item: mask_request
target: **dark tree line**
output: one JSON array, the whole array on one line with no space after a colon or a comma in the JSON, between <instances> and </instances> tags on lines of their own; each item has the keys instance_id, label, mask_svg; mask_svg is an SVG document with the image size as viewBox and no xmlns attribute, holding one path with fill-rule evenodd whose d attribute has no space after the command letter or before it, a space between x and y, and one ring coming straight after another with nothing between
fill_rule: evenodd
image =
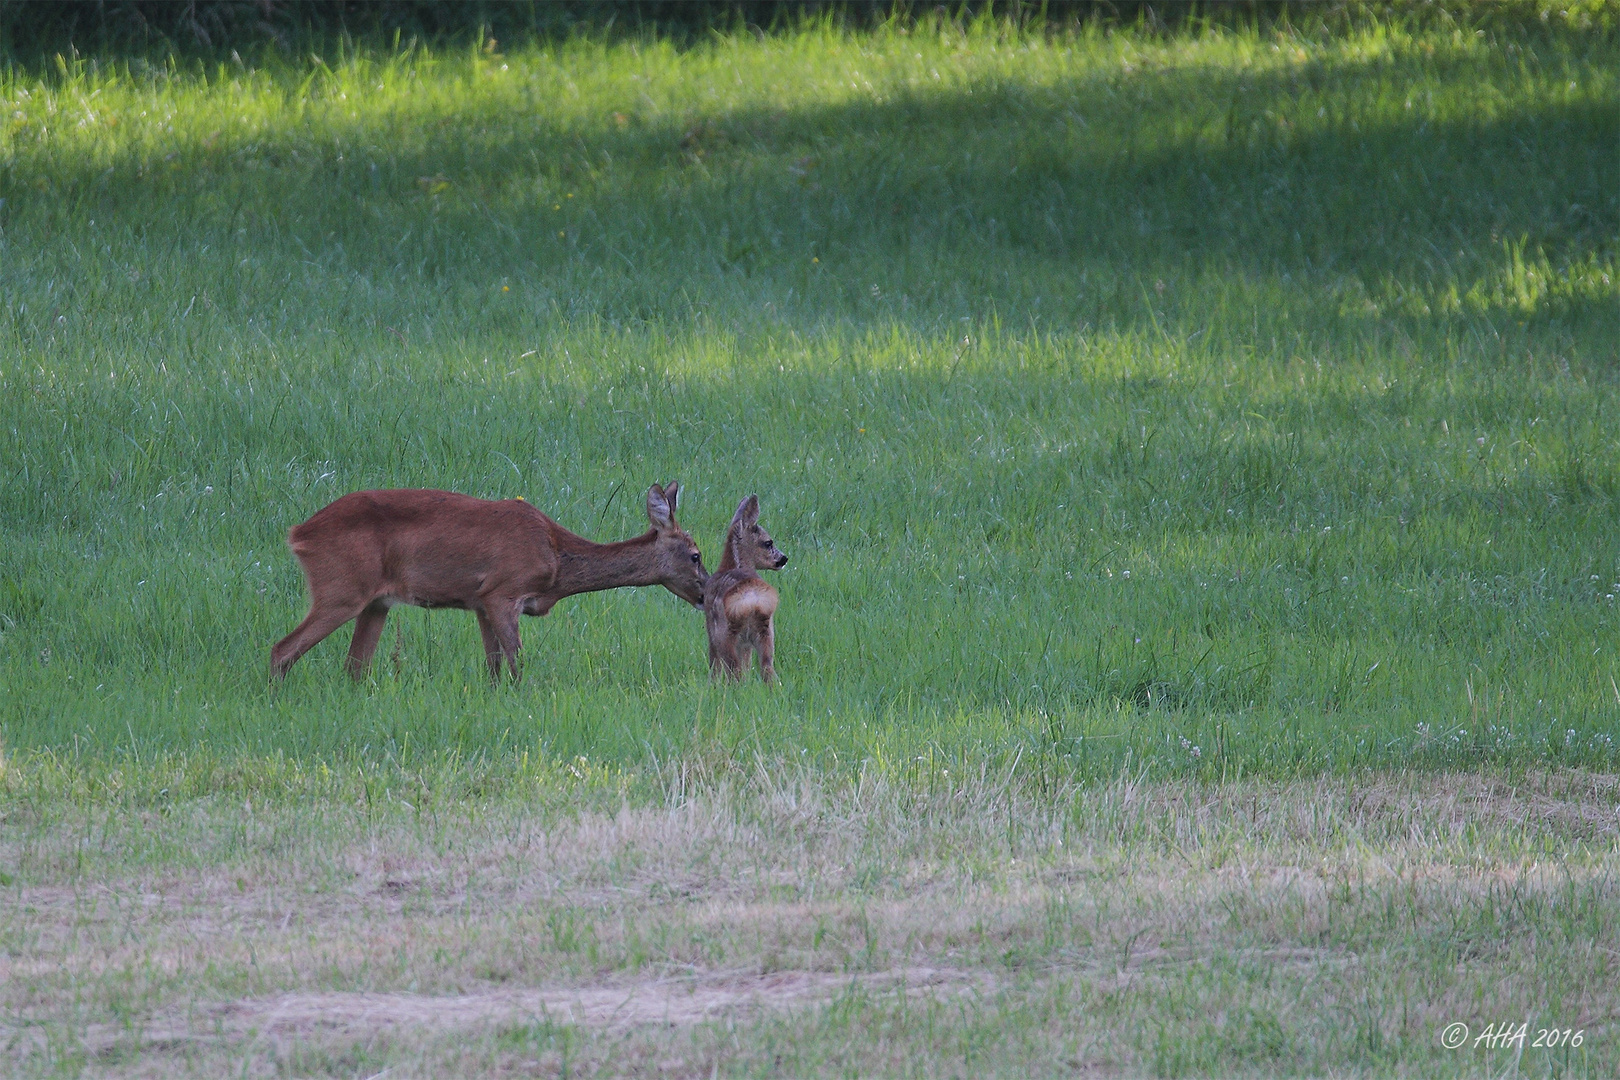
<instances>
[{"instance_id":1,"label":"dark tree line","mask_svg":"<svg viewBox=\"0 0 1620 1080\"><path fill-rule=\"evenodd\" d=\"M390 40L396 35L435 41L486 35L505 40L587 33L651 33L677 39L744 30L764 32L805 19L828 18L857 28L887 21L941 18L966 21L988 13L1000 18L1059 27L1092 21L1167 30L1195 21L1262 24L1306 20L1319 24L1349 23L1368 14L1426 23L1541 25L1553 30L1612 33L1620 16L1620 0L1280 0L813 0L155 0L0 0L0 55L25 63L61 52L169 51L207 55L348 35L357 39Z\"/></svg>"}]
</instances>

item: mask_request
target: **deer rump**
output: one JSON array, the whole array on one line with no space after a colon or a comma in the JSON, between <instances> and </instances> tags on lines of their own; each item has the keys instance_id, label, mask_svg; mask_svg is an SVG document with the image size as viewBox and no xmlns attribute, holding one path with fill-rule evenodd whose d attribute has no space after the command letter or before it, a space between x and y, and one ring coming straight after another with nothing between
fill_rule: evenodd
<instances>
[{"instance_id":1,"label":"deer rump","mask_svg":"<svg viewBox=\"0 0 1620 1080\"><path fill-rule=\"evenodd\" d=\"M752 618L770 618L778 608L779 598L777 590L756 576L729 589L725 588L724 581L717 586L717 593L722 597L721 607L726 620L733 625L739 625Z\"/></svg>"},{"instance_id":2,"label":"deer rump","mask_svg":"<svg viewBox=\"0 0 1620 1080\"><path fill-rule=\"evenodd\" d=\"M779 598L777 590L749 570L734 570L712 574L706 589L711 595L705 609L708 621L736 632L746 634L752 629L768 626L778 606Z\"/></svg>"}]
</instances>

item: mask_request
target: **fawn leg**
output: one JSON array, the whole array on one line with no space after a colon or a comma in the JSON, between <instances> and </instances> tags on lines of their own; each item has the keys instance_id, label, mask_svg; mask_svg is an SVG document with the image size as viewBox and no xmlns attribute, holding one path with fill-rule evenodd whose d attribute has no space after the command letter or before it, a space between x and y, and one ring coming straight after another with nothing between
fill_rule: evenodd
<instances>
[{"instance_id":1,"label":"fawn leg","mask_svg":"<svg viewBox=\"0 0 1620 1080\"><path fill-rule=\"evenodd\" d=\"M758 658L762 680L767 684L774 681L774 625L771 617L767 616L762 620L757 639Z\"/></svg>"},{"instance_id":2,"label":"fawn leg","mask_svg":"<svg viewBox=\"0 0 1620 1080\"><path fill-rule=\"evenodd\" d=\"M725 645L724 627L717 627L711 624L709 628L709 660L712 679L719 679L726 673L726 666L724 653Z\"/></svg>"},{"instance_id":3,"label":"fawn leg","mask_svg":"<svg viewBox=\"0 0 1620 1080\"><path fill-rule=\"evenodd\" d=\"M711 609L706 612L706 626L709 642L709 662L711 670L711 678L717 679L730 674L735 665L734 659L728 662L727 645L732 636L724 619L717 611Z\"/></svg>"},{"instance_id":4,"label":"fawn leg","mask_svg":"<svg viewBox=\"0 0 1620 1080\"><path fill-rule=\"evenodd\" d=\"M734 681L741 681L743 674L743 661L740 649L739 635L734 627L726 626L718 645L720 664L726 677Z\"/></svg>"},{"instance_id":5,"label":"fawn leg","mask_svg":"<svg viewBox=\"0 0 1620 1080\"><path fill-rule=\"evenodd\" d=\"M373 601L362 610L355 620L355 628L345 665L350 676L357 681L363 678L377 647L386 621L388 608L385 602L380 599Z\"/></svg>"},{"instance_id":6,"label":"fawn leg","mask_svg":"<svg viewBox=\"0 0 1620 1080\"><path fill-rule=\"evenodd\" d=\"M720 669L715 673L727 681L740 682L742 678L742 671L741 662L736 649L730 648L722 651Z\"/></svg>"},{"instance_id":7,"label":"fawn leg","mask_svg":"<svg viewBox=\"0 0 1620 1080\"><path fill-rule=\"evenodd\" d=\"M739 679L741 674L740 663L734 641L728 638L722 638L716 641L711 641L710 650L711 677L716 678Z\"/></svg>"},{"instance_id":8,"label":"fawn leg","mask_svg":"<svg viewBox=\"0 0 1620 1080\"><path fill-rule=\"evenodd\" d=\"M301 656L335 630L359 614L365 605L361 603L345 604L312 604L311 610L298 627L274 646L271 652L271 675L279 680Z\"/></svg>"}]
</instances>

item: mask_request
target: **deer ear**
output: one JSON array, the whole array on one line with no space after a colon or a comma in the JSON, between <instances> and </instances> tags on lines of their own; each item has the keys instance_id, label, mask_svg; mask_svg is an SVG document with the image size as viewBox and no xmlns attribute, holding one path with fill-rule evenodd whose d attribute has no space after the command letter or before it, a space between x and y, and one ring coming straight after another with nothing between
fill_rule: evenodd
<instances>
[{"instance_id":1,"label":"deer ear","mask_svg":"<svg viewBox=\"0 0 1620 1080\"><path fill-rule=\"evenodd\" d=\"M677 505L679 489L679 485L677 481L672 481L665 487L665 495L672 519L677 510Z\"/></svg>"},{"instance_id":2,"label":"deer ear","mask_svg":"<svg viewBox=\"0 0 1620 1080\"><path fill-rule=\"evenodd\" d=\"M647 515L650 522L655 528L666 529L674 527L674 498L659 485L655 484L649 490L647 496Z\"/></svg>"},{"instance_id":3,"label":"deer ear","mask_svg":"<svg viewBox=\"0 0 1620 1080\"><path fill-rule=\"evenodd\" d=\"M750 494L741 502L735 515L735 519L748 526L756 524L759 517L759 503L756 495Z\"/></svg>"}]
</instances>

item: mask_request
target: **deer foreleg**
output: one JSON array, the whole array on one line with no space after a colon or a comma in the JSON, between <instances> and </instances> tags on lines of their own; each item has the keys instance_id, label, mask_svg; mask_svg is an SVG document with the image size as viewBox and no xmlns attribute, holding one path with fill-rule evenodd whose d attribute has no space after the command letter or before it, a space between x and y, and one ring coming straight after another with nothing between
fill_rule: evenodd
<instances>
[{"instance_id":1,"label":"deer foreleg","mask_svg":"<svg viewBox=\"0 0 1620 1080\"><path fill-rule=\"evenodd\" d=\"M485 608L487 620L496 641L499 653L504 655L510 672L515 682L521 680L519 655L521 644L519 617L524 607L523 602L506 598L495 599L486 603ZM492 661L492 677L499 679L499 657ZM486 637L486 653L489 644Z\"/></svg>"},{"instance_id":2,"label":"deer foreleg","mask_svg":"<svg viewBox=\"0 0 1620 1080\"><path fill-rule=\"evenodd\" d=\"M475 611L482 639L491 681L498 682L501 675L502 649L489 616L484 609L480 608Z\"/></svg>"}]
</instances>

